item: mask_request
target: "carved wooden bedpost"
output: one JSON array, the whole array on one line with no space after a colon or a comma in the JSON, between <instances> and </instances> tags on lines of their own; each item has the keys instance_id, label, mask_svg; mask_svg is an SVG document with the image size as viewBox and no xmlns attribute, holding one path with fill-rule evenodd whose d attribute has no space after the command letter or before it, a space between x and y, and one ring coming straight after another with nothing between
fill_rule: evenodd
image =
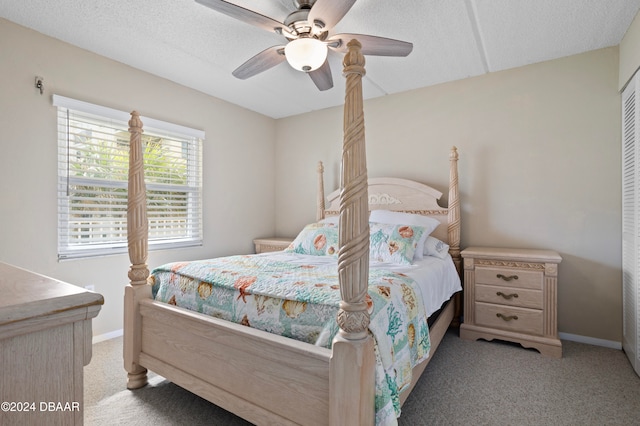
<instances>
[{"instance_id":1,"label":"carved wooden bedpost","mask_svg":"<svg viewBox=\"0 0 640 426\"><path fill-rule=\"evenodd\" d=\"M316 221L320 221L320 220L324 219L325 205L325 199L324 186L323 179L324 181L323 174L324 170L323 163L319 160L317 169L318 175L317 200L317 206Z\"/></svg>"},{"instance_id":2,"label":"carved wooden bedpost","mask_svg":"<svg viewBox=\"0 0 640 426\"><path fill-rule=\"evenodd\" d=\"M139 355L141 348L141 319L138 303L140 299L151 298L151 291L150 286L146 285L149 272L146 262L148 251L148 224L146 208L146 188L144 180L144 168L141 138L142 132L142 123L137 112L133 111L129 122L130 142L128 194L127 227L129 256L131 265L128 275L131 283L125 287L124 330L123 350L125 368L128 373L127 387L134 390L147 384L147 370L139 365Z\"/></svg>"},{"instance_id":3,"label":"carved wooden bedpost","mask_svg":"<svg viewBox=\"0 0 640 426\"><path fill-rule=\"evenodd\" d=\"M337 318L340 331L333 341L330 374L330 425L370 425L374 424L375 371L374 343L368 332L369 316L366 299L368 285L369 263L369 249L368 198L362 89L362 77L365 73L361 44L355 40L348 42L348 50L343 60L346 89L344 112L344 135L341 180L338 271L342 299Z\"/></svg>"},{"instance_id":4,"label":"carved wooden bedpost","mask_svg":"<svg viewBox=\"0 0 640 426\"><path fill-rule=\"evenodd\" d=\"M448 235L450 250L449 250L459 274L461 273L460 236L460 204L458 188L458 169L457 165L458 159L458 154L457 149L454 145L451 150L450 155L450 177L449 184L448 207Z\"/></svg>"},{"instance_id":5,"label":"carved wooden bedpost","mask_svg":"<svg viewBox=\"0 0 640 426\"><path fill-rule=\"evenodd\" d=\"M462 261L460 253L460 235L461 231L460 222L460 204L458 188L458 154L457 149L454 145L451 150L450 155L450 173L449 186L448 209L448 226L449 252L452 257L454 263L460 277L462 277ZM462 314L462 305L461 294L459 291L454 297L454 317L452 323L453 327L459 327Z\"/></svg>"}]
</instances>

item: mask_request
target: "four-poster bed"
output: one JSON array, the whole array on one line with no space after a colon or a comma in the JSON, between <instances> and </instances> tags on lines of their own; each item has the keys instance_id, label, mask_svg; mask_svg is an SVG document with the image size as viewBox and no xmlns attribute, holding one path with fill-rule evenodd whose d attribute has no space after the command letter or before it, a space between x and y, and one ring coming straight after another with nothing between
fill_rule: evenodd
<instances>
[{"instance_id":1,"label":"four-poster bed","mask_svg":"<svg viewBox=\"0 0 640 426\"><path fill-rule=\"evenodd\" d=\"M147 229L145 191L140 140L142 125L135 111L130 122L131 141L128 218L129 253L132 265L129 272L130 284L125 288L124 362L128 375L128 388L135 389L147 384L146 373L149 369L194 393L256 424L339 424L358 425L373 424L375 420L374 404L376 357L374 353L374 341L369 332L370 318L368 293L370 268L369 250L370 234L369 211L376 209L392 210L433 217L442 224L431 234L449 245L449 253L460 273L460 216L457 173L457 151L453 148L450 157L449 209L440 207L437 202L441 194L432 188L409 180L389 178L367 179L364 137L364 123L361 79L364 74L364 62L359 42L350 41L344 60L344 73L347 82L344 111L344 139L342 163L342 189L331 194L326 209L321 173L319 178L318 219L339 216L337 270L340 300L336 318L339 330L328 349L206 315L154 300L151 286L147 284ZM435 322L429 325L431 355L414 367L410 387L400 395L400 403L404 401L420 376L454 317L454 305L452 297L443 307Z\"/></svg>"}]
</instances>

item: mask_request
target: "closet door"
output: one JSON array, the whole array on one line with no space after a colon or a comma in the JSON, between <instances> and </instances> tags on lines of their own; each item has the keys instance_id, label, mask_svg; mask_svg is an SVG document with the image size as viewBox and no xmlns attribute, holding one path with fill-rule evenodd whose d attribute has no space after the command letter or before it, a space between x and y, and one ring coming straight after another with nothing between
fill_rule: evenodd
<instances>
[{"instance_id":1,"label":"closet door","mask_svg":"<svg viewBox=\"0 0 640 426\"><path fill-rule=\"evenodd\" d=\"M636 74L622 93L622 164L623 170L622 177L623 201L622 216L623 288L623 339L622 346L636 372L640 375L640 243L640 95L639 74Z\"/></svg>"}]
</instances>

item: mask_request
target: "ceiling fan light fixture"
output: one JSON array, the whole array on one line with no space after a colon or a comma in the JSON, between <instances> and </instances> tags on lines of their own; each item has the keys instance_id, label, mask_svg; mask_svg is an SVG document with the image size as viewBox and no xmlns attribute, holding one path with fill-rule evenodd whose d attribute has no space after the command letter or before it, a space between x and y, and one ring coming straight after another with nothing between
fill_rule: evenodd
<instances>
[{"instance_id":1,"label":"ceiling fan light fixture","mask_svg":"<svg viewBox=\"0 0 640 426\"><path fill-rule=\"evenodd\" d=\"M313 71L321 67L324 63L327 57L328 50L326 44L317 39L308 37L302 37L291 41L285 47L285 55L288 62L294 69L305 72Z\"/></svg>"}]
</instances>

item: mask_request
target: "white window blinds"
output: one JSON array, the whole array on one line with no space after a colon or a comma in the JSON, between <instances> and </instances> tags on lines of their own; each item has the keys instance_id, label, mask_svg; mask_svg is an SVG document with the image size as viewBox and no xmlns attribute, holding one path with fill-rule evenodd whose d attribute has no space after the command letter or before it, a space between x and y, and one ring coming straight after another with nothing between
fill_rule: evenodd
<instances>
[{"instance_id":1,"label":"white window blinds","mask_svg":"<svg viewBox=\"0 0 640 426\"><path fill-rule=\"evenodd\" d=\"M128 113L54 95L54 104L58 110L58 258L63 259L94 256L127 252L127 189L129 144ZM152 119L141 117L144 125L143 144L149 230L149 250L202 245L202 205L201 152L204 132Z\"/></svg>"}]
</instances>

